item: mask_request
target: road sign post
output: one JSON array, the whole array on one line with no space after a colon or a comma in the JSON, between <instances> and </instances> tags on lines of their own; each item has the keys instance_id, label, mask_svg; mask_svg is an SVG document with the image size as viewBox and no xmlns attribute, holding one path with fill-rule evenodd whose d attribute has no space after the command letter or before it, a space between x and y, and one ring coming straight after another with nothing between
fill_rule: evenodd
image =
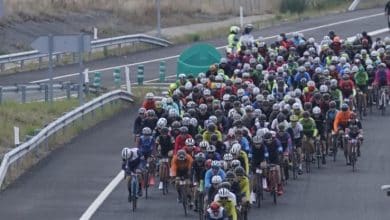
<instances>
[{"instance_id":1,"label":"road sign post","mask_svg":"<svg viewBox=\"0 0 390 220\"><path fill-rule=\"evenodd\" d=\"M127 65L125 68L126 85L127 91L128 93L132 93L131 87L130 74L130 69Z\"/></svg>"},{"instance_id":2,"label":"road sign post","mask_svg":"<svg viewBox=\"0 0 390 220\"><path fill-rule=\"evenodd\" d=\"M121 72L119 68L115 68L113 73L114 83L116 88L120 88L121 80Z\"/></svg>"},{"instance_id":3,"label":"road sign post","mask_svg":"<svg viewBox=\"0 0 390 220\"><path fill-rule=\"evenodd\" d=\"M165 82L165 75L166 67L166 63L165 61L161 61L160 64L159 70L160 82Z\"/></svg>"},{"instance_id":4,"label":"road sign post","mask_svg":"<svg viewBox=\"0 0 390 220\"><path fill-rule=\"evenodd\" d=\"M80 69L79 74L80 85L79 90L79 95L80 93L79 100L80 106L84 104L84 100L83 91L85 84L83 74L83 61L84 43L84 35L82 32L79 37L79 45L78 49L79 57L79 65ZM87 89L89 88L84 88Z\"/></svg>"},{"instance_id":5,"label":"road sign post","mask_svg":"<svg viewBox=\"0 0 390 220\"><path fill-rule=\"evenodd\" d=\"M144 65L138 65L137 74L137 79L138 85L143 85L144 77Z\"/></svg>"}]
</instances>

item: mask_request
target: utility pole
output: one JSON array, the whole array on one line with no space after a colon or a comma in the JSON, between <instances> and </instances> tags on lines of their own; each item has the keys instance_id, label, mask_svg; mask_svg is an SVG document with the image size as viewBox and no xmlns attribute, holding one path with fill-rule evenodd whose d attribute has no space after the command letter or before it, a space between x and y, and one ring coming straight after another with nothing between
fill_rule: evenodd
<instances>
[{"instance_id":1,"label":"utility pole","mask_svg":"<svg viewBox=\"0 0 390 220\"><path fill-rule=\"evenodd\" d=\"M161 37L161 6L160 2L161 4L160 0L156 0L157 16L157 36L160 37Z\"/></svg>"}]
</instances>

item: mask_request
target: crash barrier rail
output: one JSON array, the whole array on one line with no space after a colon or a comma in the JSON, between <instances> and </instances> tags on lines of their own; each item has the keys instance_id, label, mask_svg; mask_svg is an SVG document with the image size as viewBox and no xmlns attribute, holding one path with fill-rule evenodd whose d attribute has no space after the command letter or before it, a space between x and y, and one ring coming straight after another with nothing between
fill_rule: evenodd
<instances>
[{"instance_id":1,"label":"crash barrier rail","mask_svg":"<svg viewBox=\"0 0 390 220\"><path fill-rule=\"evenodd\" d=\"M22 163L25 155L30 152L34 149L39 146L46 141L53 135L57 132L66 128L70 124L76 121L76 120L83 119L85 115L89 113L93 113L96 109L101 108L105 105L113 102L117 100L122 100L128 102L134 102L132 94L121 90L115 90L98 97L91 101L67 113L61 117L47 125L34 136L30 139L5 154L1 162L0 169L0 190L7 176L7 171L9 171L11 166L18 162Z\"/></svg>"},{"instance_id":2,"label":"crash barrier rail","mask_svg":"<svg viewBox=\"0 0 390 220\"><path fill-rule=\"evenodd\" d=\"M98 50L103 50L106 55L108 47L116 46L120 48L124 45L129 44L140 43L144 43L156 46L165 47L172 45L171 42L164 39L143 34L137 34L133 35L128 35L109 38L100 39L91 41L91 52ZM30 60L38 60L38 68L41 68L43 59L48 57L48 54L40 52L36 50L21 52L17 53L2 55L0 57L0 70L3 71L6 69L6 64L12 63L16 63L16 68L19 67L21 71L24 69L25 61ZM61 55L70 53L57 52L53 54L53 55L58 63L61 58L60 54ZM76 53L72 53L73 59L73 63L77 62L76 57Z\"/></svg>"}]
</instances>

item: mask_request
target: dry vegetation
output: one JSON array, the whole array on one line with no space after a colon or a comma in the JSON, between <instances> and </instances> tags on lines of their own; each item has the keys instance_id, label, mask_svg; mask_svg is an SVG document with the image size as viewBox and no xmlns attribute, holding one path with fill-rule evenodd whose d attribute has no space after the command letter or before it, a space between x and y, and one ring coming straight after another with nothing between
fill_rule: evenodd
<instances>
[{"instance_id":1,"label":"dry vegetation","mask_svg":"<svg viewBox=\"0 0 390 220\"><path fill-rule=\"evenodd\" d=\"M115 15L120 16L124 16L128 18L145 18L156 13L155 0L76 0L40 0L38 5L36 0L5 0L5 4L6 10L9 15L14 14L21 14L26 16L45 15L56 16L61 11L72 11L81 12L91 10L99 10L112 12ZM189 14L198 13L214 15L227 14L239 14L239 5L241 5L248 9L245 14L256 14L278 9L280 0L273 1L261 0L161 0L161 6L162 16L168 16L172 14Z\"/></svg>"}]
</instances>

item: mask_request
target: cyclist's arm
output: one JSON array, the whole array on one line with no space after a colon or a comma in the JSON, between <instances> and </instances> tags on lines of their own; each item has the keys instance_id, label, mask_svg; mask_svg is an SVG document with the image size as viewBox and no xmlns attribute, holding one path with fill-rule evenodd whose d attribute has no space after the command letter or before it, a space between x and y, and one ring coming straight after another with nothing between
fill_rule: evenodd
<instances>
[{"instance_id":1,"label":"cyclist's arm","mask_svg":"<svg viewBox=\"0 0 390 220\"><path fill-rule=\"evenodd\" d=\"M244 161L245 165L245 168L244 166L247 176L249 173L249 160L247 154L245 152L241 151L240 154Z\"/></svg>"},{"instance_id":2,"label":"cyclist's arm","mask_svg":"<svg viewBox=\"0 0 390 220\"><path fill-rule=\"evenodd\" d=\"M333 131L337 132L338 130L340 118L341 116L339 111L336 115L336 116L333 123Z\"/></svg>"},{"instance_id":3,"label":"cyclist's arm","mask_svg":"<svg viewBox=\"0 0 390 220\"><path fill-rule=\"evenodd\" d=\"M171 177L175 177L176 176L177 166L177 158L178 157L174 156L171 162L171 168L170 172L171 170L170 175Z\"/></svg>"},{"instance_id":4,"label":"cyclist's arm","mask_svg":"<svg viewBox=\"0 0 390 220\"><path fill-rule=\"evenodd\" d=\"M243 183L241 191L244 193L245 193L246 201L249 201L250 197L250 193L249 180L248 178L245 178Z\"/></svg>"}]
</instances>

